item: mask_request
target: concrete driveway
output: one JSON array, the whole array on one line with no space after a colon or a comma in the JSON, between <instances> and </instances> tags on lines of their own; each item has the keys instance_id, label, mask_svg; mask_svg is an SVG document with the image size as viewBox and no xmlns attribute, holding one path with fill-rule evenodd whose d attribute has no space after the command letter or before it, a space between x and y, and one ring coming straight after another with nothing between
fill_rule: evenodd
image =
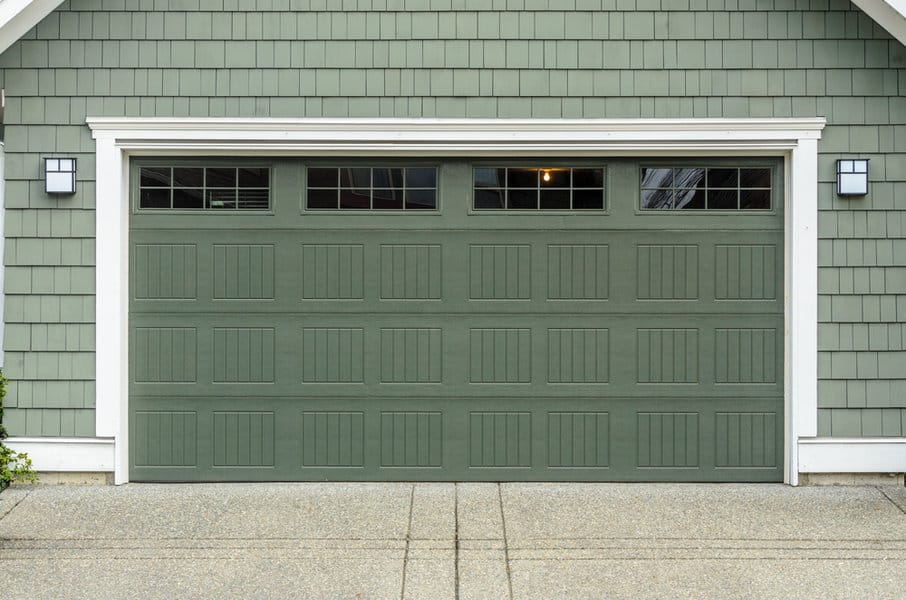
<instances>
[{"instance_id":1,"label":"concrete driveway","mask_svg":"<svg viewBox=\"0 0 906 600\"><path fill-rule=\"evenodd\" d=\"M903 598L906 594L906 490L902 488L853 487L793 488L777 485L549 484L295 484L155 485L132 484L121 487L54 487L12 488L0 494L0 598L17 598L462 598L823 598Z\"/></svg>"}]
</instances>

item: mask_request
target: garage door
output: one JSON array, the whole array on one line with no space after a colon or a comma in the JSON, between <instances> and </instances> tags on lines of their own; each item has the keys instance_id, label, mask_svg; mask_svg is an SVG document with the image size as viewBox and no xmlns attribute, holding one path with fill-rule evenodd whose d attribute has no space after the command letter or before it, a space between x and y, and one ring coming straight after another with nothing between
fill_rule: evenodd
<instances>
[{"instance_id":1,"label":"garage door","mask_svg":"<svg viewBox=\"0 0 906 600\"><path fill-rule=\"evenodd\" d=\"M783 452L783 176L781 160L706 159L509 161L215 160L142 159L131 164L129 445L131 477L135 481L343 480L781 481Z\"/></svg>"}]
</instances>

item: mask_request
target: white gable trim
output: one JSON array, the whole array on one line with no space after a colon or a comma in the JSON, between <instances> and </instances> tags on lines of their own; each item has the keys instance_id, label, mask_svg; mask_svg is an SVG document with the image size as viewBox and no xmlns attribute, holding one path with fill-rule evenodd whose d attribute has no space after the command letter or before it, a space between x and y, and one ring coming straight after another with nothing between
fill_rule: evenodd
<instances>
[{"instance_id":1,"label":"white gable trim","mask_svg":"<svg viewBox=\"0 0 906 600\"><path fill-rule=\"evenodd\" d=\"M0 53L6 50L26 33L60 5L64 0L0 0Z\"/></svg>"},{"instance_id":2,"label":"white gable trim","mask_svg":"<svg viewBox=\"0 0 906 600\"><path fill-rule=\"evenodd\" d=\"M514 120L506 119L199 119L89 117L87 121L96 142L96 282L97 436L115 438L115 482L128 482L128 317L129 157L140 155L245 155L257 153L273 156L490 156L627 156L737 154L786 156L785 233L785 481L796 485L799 472L799 439L817 436L817 149L825 119L651 119L629 120L595 119Z\"/></svg>"},{"instance_id":3,"label":"white gable trim","mask_svg":"<svg viewBox=\"0 0 906 600\"><path fill-rule=\"evenodd\" d=\"M864 12L901 43L906 45L906 0L852 0L853 4Z\"/></svg>"}]
</instances>

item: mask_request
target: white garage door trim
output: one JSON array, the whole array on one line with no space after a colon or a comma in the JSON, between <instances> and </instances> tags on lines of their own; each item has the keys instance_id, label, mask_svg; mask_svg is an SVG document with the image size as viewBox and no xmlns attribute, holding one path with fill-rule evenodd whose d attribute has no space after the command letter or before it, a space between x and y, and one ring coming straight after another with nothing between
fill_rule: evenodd
<instances>
[{"instance_id":1,"label":"white garage door trim","mask_svg":"<svg viewBox=\"0 0 906 600\"><path fill-rule=\"evenodd\" d=\"M690 119L592 120L428 119L271 119L91 118L87 120L96 141L97 337L97 436L115 440L115 482L128 481L128 233L128 157L142 155L245 155L256 153L277 156L339 155L346 156L605 156L782 155L786 157L785 280L785 481L797 485L799 469L798 440L817 436L817 147L826 119Z\"/></svg>"}]
</instances>

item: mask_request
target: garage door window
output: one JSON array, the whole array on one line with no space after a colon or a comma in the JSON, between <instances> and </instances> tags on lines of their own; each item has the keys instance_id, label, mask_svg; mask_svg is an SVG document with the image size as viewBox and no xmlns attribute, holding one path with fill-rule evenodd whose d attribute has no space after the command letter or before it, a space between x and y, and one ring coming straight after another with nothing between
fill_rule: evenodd
<instances>
[{"instance_id":1,"label":"garage door window","mask_svg":"<svg viewBox=\"0 0 906 600\"><path fill-rule=\"evenodd\" d=\"M746 168L734 167L658 167L641 167L641 209L649 210L771 210L772 169L765 167Z\"/></svg>"},{"instance_id":2,"label":"garage door window","mask_svg":"<svg viewBox=\"0 0 906 600\"><path fill-rule=\"evenodd\" d=\"M433 167L309 167L307 171L307 209L314 210L435 210L437 206L437 169Z\"/></svg>"},{"instance_id":3,"label":"garage door window","mask_svg":"<svg viewBox=\"0 0 906 600\"><path fill-rule=\"evenodd\" d=\"M166 166L150 166L139 169L139 209L155 210L268 210L270 206L270 173L268 167L226 167Z\"/></svg>"},{"instance_id":4,"label":"garage door window","mask_svg":"<svg viewBox=\"0 0 906 600\"><path fill-rule=\"evenodd\" d=\"M475 210L604 210L604 169L588 167L558 167L554 168L532 167L478 167L473 170L474 204Z\"/></svg>"}]
</instances>

